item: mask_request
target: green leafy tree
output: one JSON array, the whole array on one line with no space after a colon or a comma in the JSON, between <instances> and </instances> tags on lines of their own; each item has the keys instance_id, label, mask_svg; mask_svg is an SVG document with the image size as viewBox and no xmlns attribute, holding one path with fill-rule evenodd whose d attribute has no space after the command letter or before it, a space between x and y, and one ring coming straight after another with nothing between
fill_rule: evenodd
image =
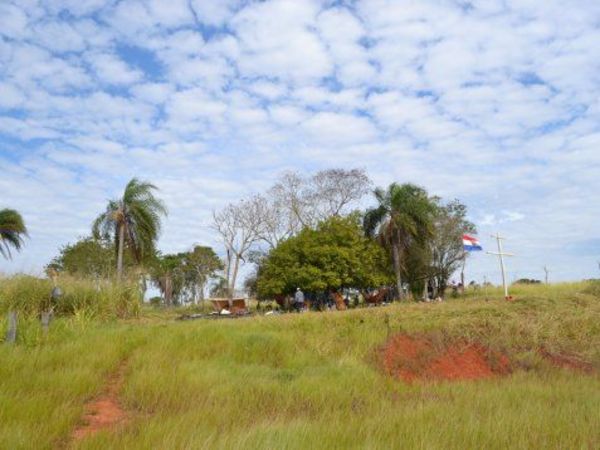
<instances>
[{"instance_id":1,"label":"green leafy tree","mask_svg":"<svg viewBox=\"0 0 600 450\"><path fill-rule=\"evenodd\" d=\"M218 271L223 269L222 262L211 247L201 246L196 246L189 252L183 252L175 254L159 255L154 259L151 270L151 275L154 283L160 290L167 305L175 303L183 303L189 301L193 303L198 299L202 300L205 287L209 280L215 276Z\"/></svg>"},{"instance_id":2,"label":"green leafy tree","mask_svg":"<svg viewBox=\"0 0 600 450\"><path fill-rule=\"evenodd\" d=\"M11 247L19 252L24 243L24 239L27 235L27 229L21 215L15 210L7 208L0 210L0 253L3 257L8 259L11 258Z\"/></svg>"},{"instance_id":3,"label":"green leafy tree","mask_svg":"<svg viewBox=\"0 0 600 450\"><path fill-rule=\"evenodd\" d=\"M368 236L376 236L381 244L391 252L396 284L396 288L401 300L404 295L402 273L406 268L407 257L409 249L415 245L423 245L433 234L433 219L435 211L435 205L424 189L412 184L402 184L393 183L385 190L379 188L374 191L374 195L378 203L376 207L368 210L364 217L363 226Z\"/></svg>"},{"instance_id":4,"label":"green leafy tree","mask_svg":"<svg viewBox=\"0 0 600 450\"><path fill-rule=\"evenodd\" d=\"M184 258L183 254L168 254L164 255L157 255L153 262L150 272L153 281L156 287L160 290L166 305L171 306L175 303L180 303L180 296L183 291L185 283L185 278L183 270Z\"/></svg>"},{"instance_id":5,"label":"green leafy tree","mask_svg":"<svg viewBox=\"0 0 600 450\"><path fill-rule=\"evenodd\" d=\"M426 293L427 283L433 272L432 263L432 257L430 244L430 240L426 242L414 242L408 248L404 256L404 262L402 266L402 279L407 283L414 298L420 298Z\"/></svg>"},{"instance_id":6,"label":"green leafy tree","mask_svg":"<svg viewBox=\"0 0 600 450\"><path fill-rule=\"evenodd\" d=\"M223 263L211 247L205 246L195 246L190 252L183 254L183 272L185 275L185 286L190 293L193 301L199 300L204 301L204 291L208 281L216 275L218 271L223 270Z\"/></svg>"},{"instance_id":7,"label":"green leafy tree","mask_svg":"<svg viewBox=\"0 0 600 450\"><path fill-rule=\"evenodd\" d=\"M356 214L345 218L333 217L319 224L315 229L305 228L297 235L282 242L270 252L261 264L256 283L259 295L263 298L281 294L291 294L298 286L308 292L334 291L346 287L362 289L387 284L390 280L387 256L381 247L371 240L365 237L361 228L360 219Z\"/></svg>"},{"instance_id":8,"label":"green leafy tree","mask_svg":"<svg viewBox=\"0 0 600 450\"><path fill-rule=\"evenodd\" d=\"M78 240L74 243L63 246L59 251L59 255L54 258L47 267L75 276L87 277L91 276L108 277L114 274L115 256L113 245L110 241L104 241L96 239L92 237L86 237Z\"/></svg>"},{"instance_id":9,"label":"green leafy tree","mask_svg":"<svg viewBox=\"0 0 600 450\"><path fill-rule=\"evenodd\" d=\"M123 272L123 260L124 248L128 248L136 262L140 263L145 256L154 252L155 244L161 229L161 217L167 214L164 204L154 196L154 191L158 189L152 184L133 178L127 185L121 199L110 201L105 212L98 217L93 224L93 233L96 238L102 237L107 238L113 235L117 253L117 277L121 280Z\"/></svg>"},{"instance_id":10,"label":"green leafy tree","mask_svg":"<svg viewBox=\"0 0 600 450\"><path fill-rule=\"evenodd\" d=\"M217 276L212 284L210 288L210 295L213 297L223 298L228 296L230 291L229 290L229 285L226 278L222 276Z\"/></svg>"},{"instance_id":11,"label":"green leafy tree","mask_svg":"<svg viewBox=\"0 0 600 450\"><path fill-rule=\"evenodd\" d=\"M429 251L431 255L430 271L437 291L437 295L443 296L450 278L464 263L466 255L463 249L462 234L476 234L477 230L475 225L467 219L467 207L456 199L445 204L441 203L440 199L435 199L437 204L434 222L434 235L430 242Z\"/></svg>"}]
</instances>

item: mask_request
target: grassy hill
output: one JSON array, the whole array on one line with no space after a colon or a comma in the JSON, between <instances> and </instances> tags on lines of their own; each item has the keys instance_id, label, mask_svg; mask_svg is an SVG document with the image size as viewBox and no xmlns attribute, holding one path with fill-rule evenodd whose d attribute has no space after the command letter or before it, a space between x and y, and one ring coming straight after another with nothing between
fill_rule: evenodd
<instances>
[{"instance_id":1,"label":"grassy hill","mask_svg":"<svg viewBox=\"0 0 600 450\"><path fill-rule=\"evenodd\" d=\"M517 302L507 303L494 291L489 293L489 302L478 296L432 304L404 304L339 312L292 314L231 320L173 321L173 314L145 310L139 319L101 322L81 316L54 321L48 339L40 339L33 323L25 323L23 340L16 346L0 345L0 448L179 448L329 448L425 448L430 449L501 448L600 448L600 298L591 285L575 284L555 286L527 286L515 291ZM382 361L382 348L397 335L427 337L436 349L473 344L509 359L511 372L474 381L419 380L409 383L389 373ZM90 401L110 394L123 410L117 424L74 440L73 432L82 424Z\"/></svg>"}]
</instances>

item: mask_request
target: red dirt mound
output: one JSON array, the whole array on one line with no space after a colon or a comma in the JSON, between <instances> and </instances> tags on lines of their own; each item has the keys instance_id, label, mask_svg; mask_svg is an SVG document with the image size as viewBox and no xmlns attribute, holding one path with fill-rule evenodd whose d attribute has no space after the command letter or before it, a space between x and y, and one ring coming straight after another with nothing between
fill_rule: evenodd
<instances>
[{"instance_id":1,"label":"red dirt mound","mask_svg":"<svg viewBox=\"0 0 600 450\"><path fill-rule=\"evenodd\" d=\"M105 429L109 429L118 424L123 423L128 419L127 415L121 406L118 398L118 394L123 383L125 366L123 363L116 372L111 375L104 391L101 395L86 405L86 412L82 421L83 423L74 430L72 437L75 440L80 440L89 435Z\"/></svg>"},{"instance_id":2,"label":"red dirt mound","mask_svg":"<svg viewBox=\"0 0 600 450\"><path fill-rule=\"evenodd\" d=\"M414 337L403 335L398 335L391 338L382 350L382 358L384 369L391 375L409 382L420 380L471 380L491 377L495 375L501 375L510 373L510 364L508 358L504 355L476 344L458 343L442 346L434 344L433 340L426 336Z\"/></svg>"}]
</instances>

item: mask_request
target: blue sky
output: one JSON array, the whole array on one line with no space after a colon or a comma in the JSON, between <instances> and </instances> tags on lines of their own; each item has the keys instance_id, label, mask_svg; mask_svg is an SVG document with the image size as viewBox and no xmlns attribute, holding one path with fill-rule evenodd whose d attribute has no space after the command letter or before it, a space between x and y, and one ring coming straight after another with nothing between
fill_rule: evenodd
<instances>
[{"instance_id":1,"label":"blue sky","mask_svg":"<svg viewBox=\"0 0 600 450\"><path fill-rule=\"evenodd\" d=\"M416 1L328 1L88 0L3 0L0 5L0 206L20 209L32 234L24 251L11 261L0 260L0 272L39 272L60 246L88 233L91 221L134 175L157 183L171 211L159 246L166 252L184 250L194 243L218 244L208 225L212 210L251 193L263 191L285 170L311 171L338 166L366 168L376 185L412 181L445 198L459 198L467 204L485 248L494 246L489 234L498 231L507 236L506 249L518 254L508 262L509 278L543 277L543 265L550 267L552 280L568 280L600 275L600 201L600 10L600 3L574 0L567 5L556 0ZM480 253L468 263L466 278L499 280L496 259Z\"/></svg>"}]
</instances>

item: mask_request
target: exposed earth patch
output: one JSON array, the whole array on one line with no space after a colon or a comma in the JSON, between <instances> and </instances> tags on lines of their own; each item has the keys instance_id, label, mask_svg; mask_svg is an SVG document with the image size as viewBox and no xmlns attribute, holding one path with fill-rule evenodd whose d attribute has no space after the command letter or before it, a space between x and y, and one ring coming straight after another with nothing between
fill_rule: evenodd
<instances>
[{"instance_id":1,"label":"exposed earth patch","mask_svg":"<svg viewBox=\"0 0 600 450\"><path fill-rule=\"evenodd\" d=\"M97 397L89 402L85 408L85 413L82 419L82 423L74 430L72 437L74 441L80 440L99 431L112 428L117 425L122 424L127 422L129 418L119 399L119 393L122 387L124 379L124 373L127 366L123 362L116 371L110 375L104 391Z\"/></svg>"}]
</instances>

